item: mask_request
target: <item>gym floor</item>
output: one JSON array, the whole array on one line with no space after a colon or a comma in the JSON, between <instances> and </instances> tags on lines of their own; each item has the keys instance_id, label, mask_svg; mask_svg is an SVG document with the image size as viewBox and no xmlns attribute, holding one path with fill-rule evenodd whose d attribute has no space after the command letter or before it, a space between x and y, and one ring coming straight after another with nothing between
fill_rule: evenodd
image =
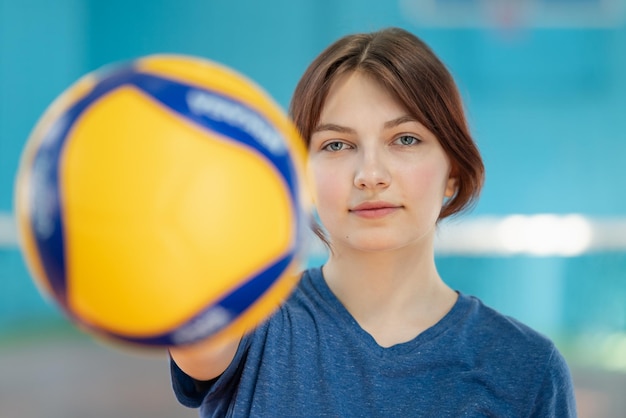
<instances>
[{"instance_id":1,"label":"gym floor","mask_svg":"<svg viewBox=\"0 0 626 418\"><path fill-rule=\"evenodd\" d=\"M106 346L90 339L73 336L61 338L43 337L45 338L13 341L7 344L0 341L0 418L173 418L198 417L197 411L178 404L171 389L168 360L164 353L142 353Z\"/></svg>"}]
</instances>

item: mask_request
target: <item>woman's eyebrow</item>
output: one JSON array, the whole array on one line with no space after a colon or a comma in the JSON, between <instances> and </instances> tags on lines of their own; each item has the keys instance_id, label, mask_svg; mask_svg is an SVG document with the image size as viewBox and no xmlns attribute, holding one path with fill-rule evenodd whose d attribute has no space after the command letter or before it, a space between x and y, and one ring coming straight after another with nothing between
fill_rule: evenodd
<instances>
[{"instance_id":1,"label":"woman's eyebrow","mask_svg":"<svg viewBox=\"0 0 626 418\"><path fill-rule=\"evenodd\" d=\"M341 133L345 133L352 134L356 132L354 129L333 123L325 123L318 125L314 128L313 133L316 133L324 131L329 131ZM391 120L384 123L384 128L387 129L400 125L404 123L415 122L419 123L417 119L409 115L403 115L399 117Z\"/></svg>"},{"instance_id":2,"label":"woman's eyebrow","mask_svg":"<svg viewBox=\"0 0 626 418\"><path fill-rule=\"evenodd\" d=\"M395 119L388 121L384 123L384 128L387 129L395 127L404 123L412 122L416 122L419 123L419 121L415 118L409 115L404 115Z\"/></svg>"},{"instance_id":3,"label":"woman's eyebrow","mask_svg":"<svg viewBox=\"0 0 626 418\"><path fill-rule=\"evenodd\" d=\"M313 133L315 133L325 131L330 131L342 133L352 134L356 132L354 129L336 124L332 123L325 123L323 124L317 125L313 131Z\"/></svg>"}]
</instances>

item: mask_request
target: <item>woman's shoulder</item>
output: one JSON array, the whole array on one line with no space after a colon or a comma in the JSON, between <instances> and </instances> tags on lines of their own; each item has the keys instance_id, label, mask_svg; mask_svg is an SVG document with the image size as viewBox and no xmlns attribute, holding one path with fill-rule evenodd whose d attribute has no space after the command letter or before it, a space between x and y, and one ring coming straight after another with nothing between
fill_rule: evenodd
<instances>
[{"instance_id":1,"label":"woman's shoulder","mask_svg":"<svg viewBox=\"0 0 626 418\"><path fill-rule=\"evenodd\" d=\"M263 339L268 332L284 329L291 329L294 327L306 327L312 321L317 321L322 306L326 303L327 295L321 295L325 291L320 268L312 268L303 270L298 281L288 296L277 308L277 309L257 326L254 333L263 335Z\"/></svg>"},{"instance_id":2,"label":"woman's shoulder","mask_svg":"<svg viewBox=\"0 0 626 418\"><path fill-rule=\"evenodd\" d=\"M511 342L518 342L525 345L529 344L543 346L547 348L553 345L552 341L545 335L528 325L518 319L503 313L496 309L486 304L479 298L475 296L459 293L459 303L465 305L463 323L465 326L474 328L474 334L479 338L483 337L489 340L505 340Z\"/></svg>"},{"instance_id":3,"label":"woman's shoulder","mask_svg":"<svg viewBox=\"0 0 626 418\"><path fill-rule=\"evenodd\" d=\"M503 386L518 387L522 385L535 394L532 416L575 416L576 407L573 392L573 384L570 371L564 357L555 344L550 338L511 316L507 316L486 305L479 299L473 296L461 295L468 307L466 315L466 331L471 331L471 336L466 343L472 345L472 353L488 373L498 376Z\"/></svg>"},{"instance_id":4,"label":"woman's shoulder","mask_svg":"<svg viewBox=\"0 0 626 418\"><path fill-rule=\"evenodd\" d=\"M312 306L320 307L320 305L325 305L334 301L334 296L326 284L322 274L321 267L313 267L303 270L297 284L290 295L282 306L282 310L293 311L299 311L304 307L308 313Z\"/></svg>"},{"instance_id":5,"label":"woman's shoulder","mask_svg":"<svg viewBox=\"0 0 626 418\"><path fill-rule=\"evenodd\" d=\"M458 326L457 332L463 333L466 337L465 344L472 346L473 350L495 358L501 357L509 359L511 364L524 364L533 363L546 365L561 357L561 356L553 341L546 335L517 319L501 312L485 304L477 297L460 293L458 303L464 305L462 319L457 322Z\"/></svg>"}]
</instances>

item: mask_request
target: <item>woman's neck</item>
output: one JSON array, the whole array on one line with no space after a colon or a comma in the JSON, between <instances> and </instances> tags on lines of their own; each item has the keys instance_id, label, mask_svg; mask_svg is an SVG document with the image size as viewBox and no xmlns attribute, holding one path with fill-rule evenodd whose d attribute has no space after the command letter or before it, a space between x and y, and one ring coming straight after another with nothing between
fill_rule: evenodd
<instances>
[{"instance_id":1,"label":"woman's neck","mask_svg":"<svg viewBox=\"0 0 626 418\"><path fill-rule=\"evenodd\" d=\"M400 251L361 253L339 251L331 255L323 270L325 279L329 287L361 326L382 346L389 346L410 340L437 322L450 310L457 298L457 294L442 281L437 272L432 252L416 254Z\"/></svg>"}]
</instances>

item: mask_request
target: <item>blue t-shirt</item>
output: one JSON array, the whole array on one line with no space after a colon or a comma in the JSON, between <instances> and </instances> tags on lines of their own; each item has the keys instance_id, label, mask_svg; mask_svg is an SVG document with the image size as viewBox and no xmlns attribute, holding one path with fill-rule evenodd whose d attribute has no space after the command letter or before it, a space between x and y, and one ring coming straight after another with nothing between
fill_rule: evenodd
<instances>
[{"instance_id":1,"label":"blue t-shirt","mask_svg":"<svg viewBox=\"0 0 626 418\"><path fill-rule=\"evenodd\" d=\"M576 417L571 377L564 359L549 340L526 326L487 307L477 298L461 294L450 312L436 324L410 341L386 348L382 347L360 326L327 286L319 267L305 272L298 287L282 307L264 323L242 340L234 360L221 376L209 382L196 382L171 362L173 388L179 401L188 407L200 407L200 417L501 417Z\"/></svg>"}]
</instances>

